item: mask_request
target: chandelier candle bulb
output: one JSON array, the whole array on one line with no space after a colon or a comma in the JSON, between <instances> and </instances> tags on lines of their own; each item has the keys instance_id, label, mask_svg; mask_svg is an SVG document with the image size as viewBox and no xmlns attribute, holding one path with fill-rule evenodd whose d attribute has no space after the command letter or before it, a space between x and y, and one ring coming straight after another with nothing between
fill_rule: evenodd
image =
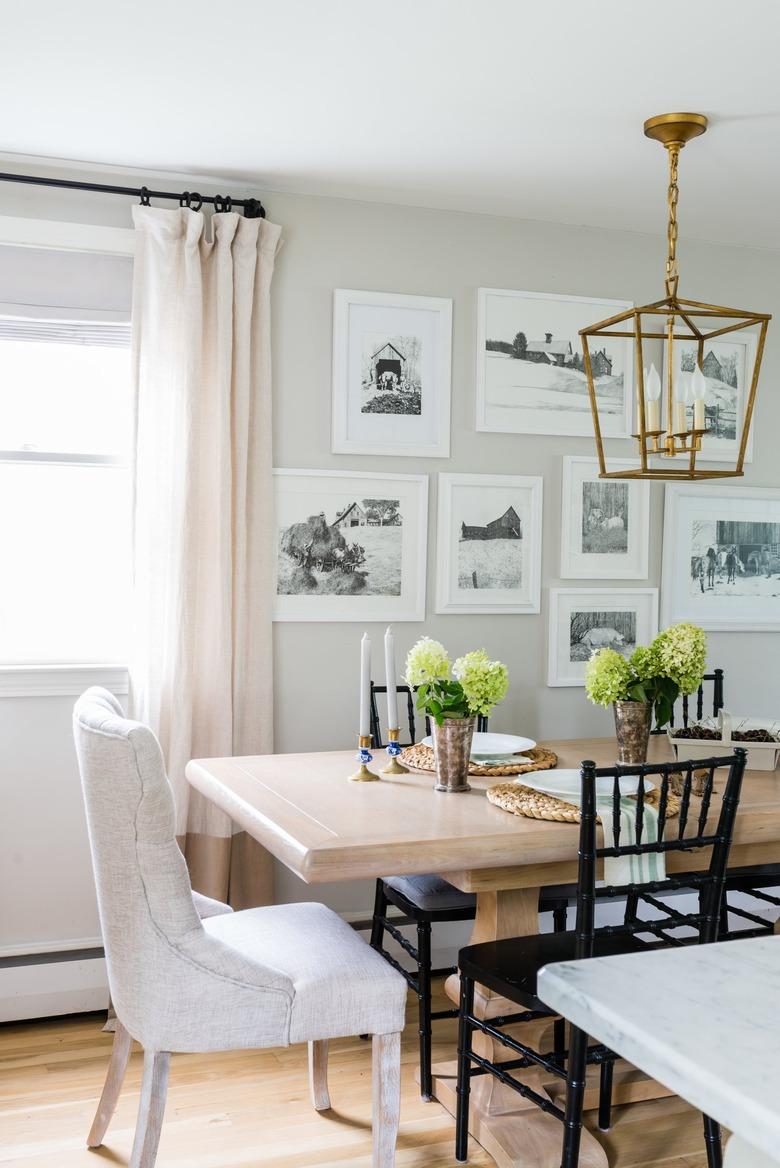
<instances>
[{"instance_id":1,"label":"chandelier candle bulb","mask_svg":"<svg viewBox=\"0 0 780 1168\"><path fill-rule=\"evenodd\" d=\"M385 671L387 694L387 722L388 730L397 730L399 726L397 707L397 691L394 637L392 629L389 625L386 631L384 640L385 656Z\"/></svg>"},{"instance_id":2,"label":"chandelier candle bulb","mask_svg":"<svg viewBox=\"0 0 780 1168\"><path fill-rule=\"evenodd\" d=\"M707 390L707 382L699 364L697 362L691 380L691 390L694 408L694 430L705 430L705 402Z\"/></svg>"},{"instance_id":3,"label":"chandelier candle bulb","mask_svg":"<svg viewBox=\"0 0 780 1168\"><path fill-rule=\"evenodd\" d=\"M645 380L645 394L647 401L647 429L651 432L661 432L660 411L661 379L654 362Z\"/></svg>"}]
</instances>

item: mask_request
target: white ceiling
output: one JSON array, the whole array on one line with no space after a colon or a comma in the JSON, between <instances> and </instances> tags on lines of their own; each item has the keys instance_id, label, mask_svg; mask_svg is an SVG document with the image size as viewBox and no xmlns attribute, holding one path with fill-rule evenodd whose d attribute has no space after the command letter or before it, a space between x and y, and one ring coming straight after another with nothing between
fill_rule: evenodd
<instances>
[{"instance_id":1,"label":"white ceiling","mask_svg":"<svg viewBox=\"0 0 780 1168\"><path fill-rule=\"evenodd\" d=\"M3 6L0 36L0 151L208 175L255 182L259 193L283 189L652 232L665 230L665 154L641 133L646 116L677 109L705 112L712 119L709 133L686 148L681 161L680 225L683 236L780 248L780 3L776 0L477 0L251 0L235 5L202 0L38 0Z\"/></svg>"}]
</instances>

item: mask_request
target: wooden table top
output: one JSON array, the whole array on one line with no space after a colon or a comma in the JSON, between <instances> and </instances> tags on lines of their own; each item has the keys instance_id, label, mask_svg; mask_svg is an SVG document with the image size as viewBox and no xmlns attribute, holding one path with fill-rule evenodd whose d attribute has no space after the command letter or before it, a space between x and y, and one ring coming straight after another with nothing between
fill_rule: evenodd
<instances>
[{"instance_id":1,"label":"wooden table top","mask_svg":"<svg viewBox=\"0 0 780 1168\"><path fill-rule=\"evenodd\" d=\"M374 877L387 874L443 873L465 891L530 887L576 879L577 825L534 820L509 814L489 803L483 792L501 779L471 777L472 792L461 794L435 793L431 773L411 773L371 783L350 783L347 778L356 768L354 751L195 760L187 764L187 780L301 878L310 883ZM732 855L733 864L780 862L780 780L774 772L748 771L745 778ZM560 767L578 767L583 759L591 758L599 765L611 765L615 754L614 738L565 740L545 743L558 753ZM666 737L651 738L651 760L671 758ZM691 858L674 853L669 869L692 867ZM383 765L384 752L376 752L372 770ZM696 867L703 863L701 852L694 854Z\"/></svg>"}]
</instances>

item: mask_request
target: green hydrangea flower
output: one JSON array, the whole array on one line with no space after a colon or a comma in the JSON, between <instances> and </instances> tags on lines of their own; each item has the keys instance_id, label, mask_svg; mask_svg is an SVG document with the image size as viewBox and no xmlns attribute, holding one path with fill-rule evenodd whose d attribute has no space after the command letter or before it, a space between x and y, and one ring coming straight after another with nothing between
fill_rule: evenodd
<instances>
[{"instance_id":1,"label":"green hydrangea flower","mask_svg":"<svg viewBox=\"0 0 780 1168\"><path fill-rule=\"evenodd\" d=\"M456 660L453 666L453 676L459 681L466 699L470 713L474 715L488 715L496 704L503 700L507 693L509 684L508 671L504 664L496 660L490 660L483 649L467 653Z\"/></svg>"},{"instance_id":2,"label":"green hydrangea flower","mask_svg":"<svg viewBox=\"0 0 780 1168\"><path fill-rule=\"evenodd\" d=\"M448 680L451 675L450 661L447 651L441 643L426 636L420 639L412 648L407 655L405 674L406 683L412 687L423 685L439 680Z\"/></svg>"},{"instance_id":3,"label":"green hydrangea flower","mask_svg":"<svg viewBox=\"0 0 780 1168\"><path fill-rule=\"evenodd\" d=\"M649 681L658 676L661 671L657 653L653 643L649 646L637 646L635 650L629 659L629 664L639 682Z\"/></svg>"},{"instance_id":4,"label":"green hydrangea flower","mask_svg":"<svg viewBox=\"0 0 780 1168\"><path fill-rule=\"evenodd\" d=\"M634 675L630 663L614 649L605 648L594 653L586 665L585 676L586 694L591 702L607 707L616 701L625 700Z\"/></svg>"},{"instance_id":5,"label":"green hydrangea flower","mask_svg":"<svg viewBox=\"0 0 780 1168\"><path fill-rule=\"evenodd\" d=\"M658 663L657 672L675 682L682 694L690 694L697 690L701 682L706 666L706 635L702 629L690 623L682 622L669 627L659 634L651 645L651 650L656 654Z\"/></svg>"}]
</instances>

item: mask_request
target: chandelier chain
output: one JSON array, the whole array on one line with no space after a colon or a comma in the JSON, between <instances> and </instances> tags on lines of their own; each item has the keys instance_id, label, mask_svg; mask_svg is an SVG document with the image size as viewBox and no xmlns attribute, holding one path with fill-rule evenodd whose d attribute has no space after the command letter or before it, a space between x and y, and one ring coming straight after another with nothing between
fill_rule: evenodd
<instances>
[{"instance_id":1,"label":"chandelier chain","mask_svg":"<svg viewBox=\"0 0 780 1168\"><path fill-rule=\"evenodd\" d=\"M666 264L666 283L667 295L676 296L679 278L676 254L676 248L678 235L677 206L679 195L678 181L679 145L673 144L668 147L669 159L668 215L668 254Z\"/></svg>"}]
</instances>

